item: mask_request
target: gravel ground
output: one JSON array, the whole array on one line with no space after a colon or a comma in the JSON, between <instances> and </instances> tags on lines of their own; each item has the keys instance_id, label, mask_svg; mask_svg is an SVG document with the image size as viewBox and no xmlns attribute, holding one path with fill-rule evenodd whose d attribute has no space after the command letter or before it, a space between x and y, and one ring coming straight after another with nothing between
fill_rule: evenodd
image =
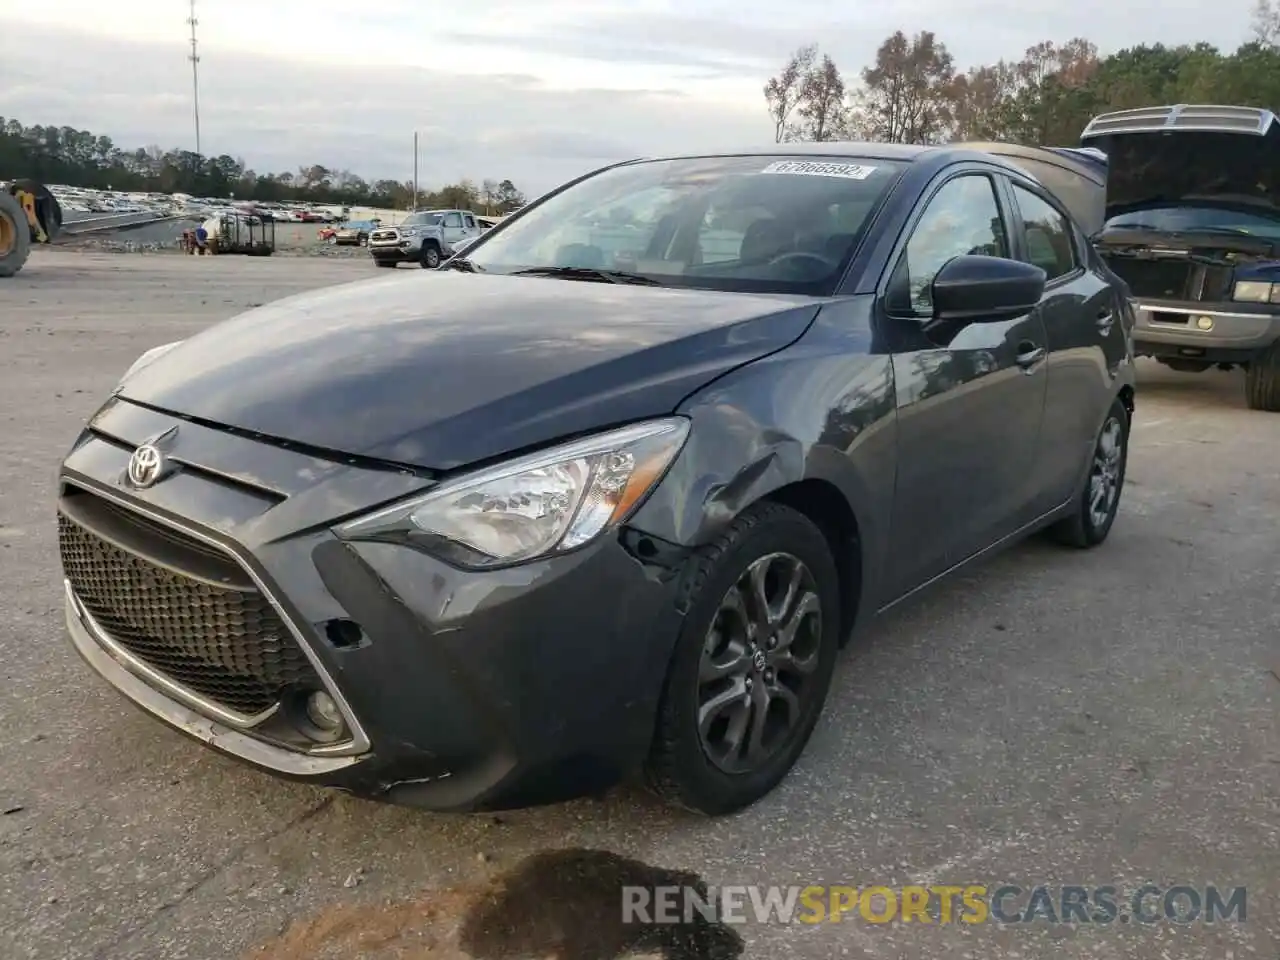
<instances>
[{"instance_id":1,"label":"gravel ground","mask_svg":"<svg viewBox=\"0 0 1280 960\"><path fill-rule=\"evenodd\" d=\"M1274 960L1280 947L1280 663L1277 567L1280 489L1280 416L1246 411L1239 374L1186 376L1143 365L1130 473L1120 518L1106 547L1082 554L1031 542L905 606L843 659L825 719L796 771L774 795L743 815L713 823L673 814L629 788L599 799L496 817L437 816L339 797L273 780L202 750L126 705L79 661L64 638L51 499L55 466L80 425L139 352L283 295L373 274L367 263L341 260L141 257L39 250L19 278L0 283L0 421L8 454L0 463L0 575L7 614L0 625L0 717L6 730L0 791L0 957L178 959L461 956L446 944L474 894L529 855L552 848L606 849L663 868L695 871L712 883L841 884L970 883L1248 886L1247 921L1223 924L869 924L860 919L809 927L752 924L740 928L750 958L1105 958L1109 960ZM580 901L549 874L511 911L533 927ZM581 919L578 926L607 929L614 918Z\"/></svg>"}]
</instances>

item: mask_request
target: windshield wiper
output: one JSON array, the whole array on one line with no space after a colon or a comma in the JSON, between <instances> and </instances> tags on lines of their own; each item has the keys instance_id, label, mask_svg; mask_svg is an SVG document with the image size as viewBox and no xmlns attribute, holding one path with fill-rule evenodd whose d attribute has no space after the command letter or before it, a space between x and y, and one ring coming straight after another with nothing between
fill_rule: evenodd
<instances>
[{"instance_id":1,"label":"windshield wiper","mask_svg":"<svg viewBox=\"0 0 1280 960\"><path fill-rule=\"evenodd\" d=\"M439 269L451 269L474 273L485 272L479 267L464 257L454 256L443 263Z\"/></svg>"},{"instance_id":2,"label":"windshield wiper","mask_svg":"<svg viewBox=\"0 0 1280 960\"><path fill-rule=\"evenodd\" d=\"M513 271L511 275L540 276L553 277L590 282L602 282L654 286L662 286L661 282L652 278L622 271L563 266L530 268Z\"/></svg>"}]
</instances>

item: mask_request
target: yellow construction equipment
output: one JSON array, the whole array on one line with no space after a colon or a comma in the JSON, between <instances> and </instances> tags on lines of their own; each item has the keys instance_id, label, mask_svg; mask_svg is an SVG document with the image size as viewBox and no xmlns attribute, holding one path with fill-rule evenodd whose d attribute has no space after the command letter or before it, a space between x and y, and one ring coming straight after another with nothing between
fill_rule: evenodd
<instances>
[{"instance_id":1,"label":"yellow construction equipment","mask_svg":"<svg viewBox=\"0 0 1280 960\"><path fill-rule=\"evenodd\" d=\"M0 184L0 278L12 276L19 272L28 258L33 243L51 243L62 227L62 209L57 199L44 185L26 179Z\"/></svg>"}]
</instances>

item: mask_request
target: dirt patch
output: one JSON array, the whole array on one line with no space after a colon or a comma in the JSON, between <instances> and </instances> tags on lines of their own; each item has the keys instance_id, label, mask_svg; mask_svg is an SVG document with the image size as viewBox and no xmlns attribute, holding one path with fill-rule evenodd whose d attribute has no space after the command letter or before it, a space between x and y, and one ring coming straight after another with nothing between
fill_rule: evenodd
<instances>
[{"instance_id":1,"label":"dirt patch","mask_svg":"<svg viewBox=\"0 0 1280 960\"><path fill-rule=\"evenodd\" d=\"M733 929L696 913L675 923L628 924L623 917L623 887L687 887L706 899L707 885L698 875L656 867L604 851L564 850L538 853L486 883L435 891L410 900L380 905L340 905L312 918L293 922L281 935L247 955L254 960L556 960L618 960L647 957L669 960L733 960L741 955L744 943Z\"/></svg>"}]
</instances>

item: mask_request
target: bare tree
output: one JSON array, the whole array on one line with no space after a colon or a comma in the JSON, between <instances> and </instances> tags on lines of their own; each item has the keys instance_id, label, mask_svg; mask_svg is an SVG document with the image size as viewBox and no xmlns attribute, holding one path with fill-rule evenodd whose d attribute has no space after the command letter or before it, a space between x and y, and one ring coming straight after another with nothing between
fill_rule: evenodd
<instances>
[{"instance_id":1,"label":"bare tree","mask_svg":"<svg viewBox=\"0 0 1280 960\"><path fill-rule=\"evenodd\" d=\"M1004 113L1009 136L1020 141L1043 144L1073 139L1078 135L1080 121L1076 110L1064 108L1073 92L1085 87L1094 77L1099 64L1096 45L1082 38L1075 38L1059 47L1050 42L1042 42L1027 49L1021 61L1013 67L1014 86L1008 97ZM1112 106L1122 106L1112 99Z\"/></svg>"},{"instance_id":2,"label":"bare tree","mask_svg":"<svg viewBox=\"0 0 1280 960\"><path fill-rule=\"evenodd\" d=\"M812 141L828 141L836 139L842 132L845 125L845 83L838 68L829 56L823 55L820 62L811 68L803 78L797 112L801 119L799 132L801 139Z\"/></svg>"},{"instance_id":3,"label":"bare tree","mask_svg":"<svg viewBox=\"0 0 1280 960\"><path fill-rule=\"evenodd\" d=\"M1252 40L1265 46L1274 47L1280 46L1280 3L1275 0L1257 0L1251 15L1250 30Z\"/></svg>"},{"instance_id":4,"label":"bare tree","mask_svg":"<svg viewBox=\"0 0 1280 960\"><path fill-rule=\"evenodd\" d=\"M1016 88L1016 80L1014 66L1002 60L993 65L971 68L966 75L956 75L951 92L952 108L952 134L956 140L1001 140L1009 137L1008 103Z\"/></svg>"},{"instance_id":5,"label":"bare tree","mask_svg":"<svg viewBox=\"0 0 1280 960\"><path fill-rule=\"evenodd\" d=\"M801 102L806 79L812 71L819 51L816 45L809 45L800 48L793 53L777 76L770 79L763 89L768 111L775 128L775 142L779 143L796 137L797 131L790 121L792 115Z\"/></svg>"},{"instance_id":6,"label":"bare tree","mask_svg":"<svg viewBox=\"0 0 1280 960\"><path fill-rule=\"evenodd\" d=\"M479 201L484 205L484 212L487 216L492 213L492 208L498 203L499 185L497 181L493 179L486 178L481 183L479 195Z\"/></svg>"},{"instance_id":7,"label":"bare tree","mask_svg":"<svg viewBox=\"0 0 1280 960\"><path fill-rule=\"evenodd\" d=\"M924 31L909 39L898 30L879 47L874 64L862 71L863 88L855 96L851 116L851 126L859 136L876 141L924 144L938 142L945 137L951 124L955 77L952 56L931 31Z\"/></svg>"}]
</instances>

